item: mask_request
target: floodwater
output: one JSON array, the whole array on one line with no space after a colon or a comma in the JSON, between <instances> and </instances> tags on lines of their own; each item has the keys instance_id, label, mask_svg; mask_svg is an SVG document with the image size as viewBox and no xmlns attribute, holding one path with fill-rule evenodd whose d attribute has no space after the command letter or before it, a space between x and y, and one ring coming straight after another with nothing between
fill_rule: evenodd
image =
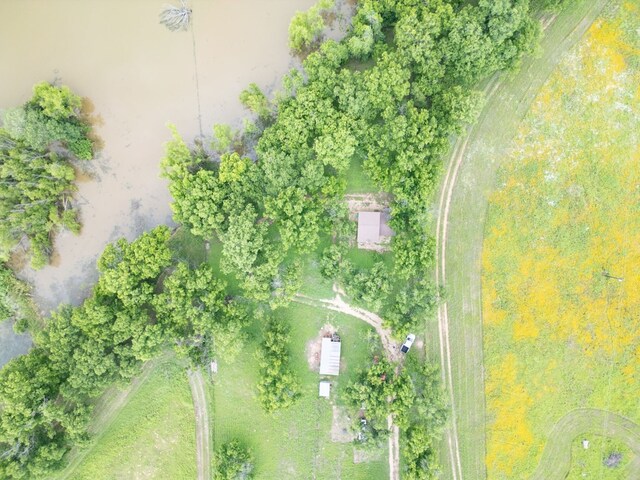
<instances>
[{"instance_id":1,"label":"floodwater","mask_svg":"<svg viewBox=\"0 0 640 480\"><path fill-rule=\"evenodd\" d=\"M95 262L106 244L122 236L130 239L159 224L171 224L170 199L166 182L159 178L159 163L163 153L163 144L170 136L165 124L174 122L185 139L210 133L212 124L223 122L238 126L246 114L238 100L239 92L253 81L268 92L274 89L282 75L298 62L291 57L287 44L287 25L296 11L307 9L316 0L191 0L193 31L171 32L157 22L165 0L0 0L0 107L7 108L19 105L30 97L32 86L37 82L58 80L85 98L103 147L97 159L87 164L89 175L82 175L77 196L83 228L79 237L65 231L57 236L54 264L36 272L26 268L21 275L34 284L36 300L45 314L62 302L76 304L86 297L97 277ZM24 347L25 343L17 338L4 340ZM4 333L0 333L0 351L3 346Z\"/></svg>"}]
</instances>

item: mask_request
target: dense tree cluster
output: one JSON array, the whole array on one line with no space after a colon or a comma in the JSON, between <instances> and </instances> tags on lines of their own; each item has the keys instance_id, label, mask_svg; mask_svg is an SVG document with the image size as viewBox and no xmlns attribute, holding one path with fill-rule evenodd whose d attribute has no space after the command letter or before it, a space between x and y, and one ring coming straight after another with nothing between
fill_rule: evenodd
<instances>
[{"instance_id":1,"label":"dense tree cluster","mask_svg":"<svg viewBox=\"0 0 640 480\"><path fill-rule=\"evenodd\" d=\"M248 448L243 445L237 440L232 440L222 444L215 453L214 462L215 473L213 478L221 480L247 480L253 478L253 459L252 454Z\"/></svg>"},{"instance_id":2,"label":"dense tree cluster","mask_svg":"<svg viewBox=\"0 0 640 480\"><path fill-rule=\"evenodd\" d=\"M265 326L263 340L257 352L257 356L260 368L260 379L258 384L259 400L266 413L291 406L300 396L300 384L298 379L291 369L289 359L289 328L282 320L275 318L270 318Z\"/></svg>"},{"instance_id":3,"label":"dense tree cluster","mask_svg":"<svg viewBox=\"0 0 640 480\"><path fill-rule=\"evenodd\" d=\"M164 278L164 291L158 281L172 264L172 255L168 244L170 233L167 227L158 227L131 242L122 239L107 247L98 261L100 276L91 296L79 307L63 306L52 315L44 329L36 335L36 346L27 354L13 360L0 371L0 478L39 478L62 465L62 457L72 446L81 444L87 437L86 428L89 413L88 400L98 395L110 384L127 382L139 372L142 364L159 353L168 344L173 344L179 354L189 357L196 364L207 362L213 354L233 356L242 345L244 335L241 330L246 323L246 313L231 299L226 297L224 284L216 278L210 267L203 265L193 271L181 262Z\"/></svg>"},{"instance_id":4,"label":"dense tree cluster","mask_svg":"<svg viewBox=\"0 0 640 480\"><path fill-rule=\"evenodd\" d=\"M293 71L284 79L284 91L276 96L276 111L254 84L242 94L242 101L259 116L263 130L255 146L255 161L240 155L230 131L218 128L216 143L223 147L220 158L206 154L200 146L190 149L176 134L168 146L162 170L171 183L175 220L203 238L219 237L223 244L222 268L236 276L248 297L276 305L286 303L299 281L300 267L292 260L315 251L322 235L336 236L335 225L343 223L346 173L353 162L362 162L367 175L392 196L391 215L393 261L367 272L350 269L337 249L326 252L324 274L348 272L344 287L357 299L382 312L399 336L409 331L434 304L438 292L429 282L435 246L430 233L430 200L440 172L442 155L449 149L450 137L474 120L482 104L482 96L472 88L497 71L516 67L524 54L532 50L539 28L529 12L528 0L481 1L469 4L446 0L427 2L412 0L362 0L349 33L342 42L327 40L304 60L304 73Z\"/></svg>"},{"instance_id":5,"label":"dense tree cluster","mask_svg":"<svg viewBox=\"0 0 640 480\"><path fill-rule=\"evenodd\" d=\"M90 159L93 154L92 142L87 136L91 128L80 118L81 99L66 87L56 87L46 83L35 85L33 98L22 106L6 112L0 132L0 216L0 257L6 260L13 249L23 240L27 240L30 246L32 267L39 268L48 263L52 248L52 237L58 229L65 228L77 234L80 229L77 213L72 204L72 197L74 190L75 171L64 153L52 151L55 144L61 144L79 159Z\"/></svg>"},{"instance_id":6,"label":"dense tree cluster","mask_svg":"<svg viewBox=\"0 0 640 480\"><path fill-rule=\"evenodd\" d=\"M171 259L167 249L168 229L160 228L131 243L122 240L106 249L98 264L102 275L91 297L80 307L63 307L53 314L44 330L36 336L36 346L27 354L12 360L0 372L0 478L41 478L49 471L61 466L64 454L74 445L81 443L86 437L86 425L89 411L86 400L95 395L112 382L128 380L137 372L142 361L148 359L157 344L155 328L147 304L153 292L153 280Z\"/></svg>"},{"instance_id":7,"label":"dense tree cluster","mask_svg":"<svg viewBox=\"0 0 640 480\"><path fill-rule=\"evenodd\" d=\"M196 364L204 364L208 359L220 357L233 360L243 347L246 335L243 330L247 323L246 313L240 305L226 296L226 284L217 278L212 268L206 263L193 270L184 263L179 263L171 274L164 280L162 292L156 295L153 302L158 322L164 335L174 340L176 349L180 354L189 358Z\"/></svg>"},{"instance_id":8,"label":"dense tree cluster","mask_svg":"<svg viewBox=\"0 0 640 480\"><path fill-rule=\"evenodd\" d=\"M387 429L387 416L391 414L391 405L390 401L394 394L396 386L396 380L393 367L389 362L376 357L369 369L359 372L357 379L348 386L343 396L344 401L353 408L361 410L364 422L358 419L354 426L358 434L356 441L362 446L379 446L389 433Z\"/></svg>"},{"instance_id":9,"label":"dense tree cluster","mask_svg":"<svg viewBox=\"0 0 640 480\"><path fill-rule=\"evenodd\" d=\"M408 411L402 439L403 445L402 452L406 478L414 480L427 480L438 477L439 469L437 462L438 450L442 432L448 416L448 409L445 403L444 394L438 369L429 363L422 363L414 357L409 357L406 366L411 385L415 393L414 399Z\"/></svg>"},{"instance_id":10,"label":"dense tree cluster","mask_svg":"<svg viewBox=\"0 0 640 480\"><path fill-rule=\"evenodd\" d=\"M73 93L67 86L58 87L44 82L34 86L32 98L21 107L8 110L4 117L4 129L13 139L21 141L33 150L42 151L47 150L54 142L59 142L66 146L78 159L89 160L93 157L93 146L91 140L87 136L90 131L90 127L80 116L81 98Z\"/></svg>"},{"instance_id":11,"label":"dense tree cluster","mask_svg":"<svg viewBox=\"0 0 640 480\"><path fill-rule=\"evenodd\" d=\"M282 209L299 208L298 197L289 198L284 193L277 199L267 202L264 198L264 187L259 165L246 157L242 157L236 152L223 153L218 161L213 161L198 149L191 151L174 129L174 139L167 144L165 157L162 163L162 174L170 180L170 190L174 199L172 206L175 220L188 228L193 234L206 238L217 236L223 243L221 267L225 273L233 273L239 280L247 296L256 300L269 302L275 306L287 301L295 292L298 283L300 266L296 261L285 262L286 255L293 245L303 242L305 238L297 238L294 233L282 228L283 247L273 235L277 232L274 220L267 212Z\"/></svg>"}]
</instances>

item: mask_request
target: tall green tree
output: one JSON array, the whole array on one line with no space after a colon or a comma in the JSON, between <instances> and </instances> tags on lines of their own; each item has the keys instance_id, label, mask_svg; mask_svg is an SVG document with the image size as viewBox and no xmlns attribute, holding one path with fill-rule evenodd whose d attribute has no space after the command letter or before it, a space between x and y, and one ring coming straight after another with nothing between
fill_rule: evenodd
<instances>
[{"instance_id":1,"label":"tall green tree","mask_svg":"<svg viewBox=\"0 0 640 480\"><path fill-rule=\"evenodd\" d=\"M80 227L72 197L75 190L75 173L73 167L65 159L54 153L35 150L20 140L16 140L0 129L0 186L0 219L0 258L7 260L10 254L23 239L27 239L30 249L32 267L40 268L47 264L53 249L52 237L60 229L67 229L75 233L79 233Z\"/></svg>"},{"instance_id":2,"label":"tall green tree","mask_svg":"<svg viewBox=\"0 0 640 480\"><path fill-rule=\"evenodd\" d=\"M41 83L33 87L34 95L27 103L20 107L6 111L4 119L4 128L12 138L23 141L27 146L38 151L44 151L55 142L62 142L78 159L89 160L93 155L93 148L91 140L87 136L91 129L89 125L83 120L80 114L81 99L70 91L66 86L59 87L46 83Z\"/></svg>"},{"instance_id":3,"label":"tall green tree","mask_svg":"<svg viewBox=\"0 0 640 480\"><path fill-rule=\"evenodd\" d=\"M68 153L54 153L52 147L57 143L61 143L77 158L89 160L93 155L93 145L88 136L91 127L80 116L81 99L66 87L59 87L46 83L35 85L33 97L21 107L8 110L4 115L3 127L0 131L0 233L0 259L7 260L11 252L24 240L29 245L32 267L40 268L47 264L53 249L53 238L58 230L66 229L78 234L80 225L73 203L75 172L67 157Z\"/></svg>"},{"instance_id":4,"label":"tall green tree","mask_svg":"<svg viewBox=\"0 0 640 480\"><path fill-rule=\"evenodd\" d=\"M52 365L44 352L36 348L28 354L15 358L0 370L0 477L7 479L22 479L45 478L48 473L62 466L64 455L72 445L81 444L87 440L86 428L89 410L85 405L60 397L60 386L64 379L62 372Z\"/></svg>"},{"instance_id":5,"label":"tall green tree","mask_svg":"<svg viewBox=\"0 0 640 480\"><path fill-rule=\"evenodd\" d=\"M253 478L254 461L251 451L237 440L234 439L221 445L216 452L214 458L214 463L215 471L214 478L222 480L247 480Z\"/></svg>"},{"instance_id":6,"label":"tall green tree","mask_svg":"<svg viewBox=\"0 0 640 480\"><path fill-rule=\"evenodd\" d=\"M242 350L247 336L242 330L248 322L243 308L226 296L226 284L215 276L213 269L208 264L204 264L195 269L191 269L184 263L179 263L171 274L163 281L163 291L155 296L153 303L158 321L166 338L170 339L179 353L189 358L196 364L205 364L213 358L219 356L231 361Z\"/></svg>"}]
</instances>

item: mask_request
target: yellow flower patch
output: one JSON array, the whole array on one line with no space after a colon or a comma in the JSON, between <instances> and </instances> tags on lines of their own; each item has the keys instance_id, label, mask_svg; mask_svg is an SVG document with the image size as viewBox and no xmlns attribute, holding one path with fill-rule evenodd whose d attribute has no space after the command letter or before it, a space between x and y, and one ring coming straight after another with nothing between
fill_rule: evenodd
<instances>
[{"instance_id":1,"label":"yellow flower patch","mask_svg":"<svg viewBox=\"0 0 640 480\"><path fill-rule=\"evenodd\" d=\"M614 411L640 422L637 394L640 389L640 152L640 51L636 48L640 17L637 3L629 2L611 9L592 26L581 43L566 56L540 92L517 135L508 158L504 159L495 190L491 195L482 262L483 315L486 377L487 435L487 471L490 479L529 478L536 466L553 424L574 408L593 407Z\"/></svg>"}]
</instances>

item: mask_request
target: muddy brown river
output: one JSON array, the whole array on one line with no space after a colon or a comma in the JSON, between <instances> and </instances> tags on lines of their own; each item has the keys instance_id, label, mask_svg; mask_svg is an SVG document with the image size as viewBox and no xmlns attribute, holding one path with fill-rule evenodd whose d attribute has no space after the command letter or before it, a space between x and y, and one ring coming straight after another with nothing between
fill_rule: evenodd
<instances>
[{"instance_id":1,"label":"muddy brown river","mask_svg":"<svg viewBox=\"0 0 640 480\"><path fill-rule=\"evenodd\" d=\"M159 162L163 153L163 144L169 137L166 123L173 122L186 140L211 131L212 124L223 122L239 126L245 113L238 100L238 93L252 81L270 92L285 72L296 64L287 47L287 26L295 12L309 7L315 0L191 0L193 32L171 32L158 23L158 16L166 0L0 0L0 108L16 107L30 97L32 87L36 82L58 80L86 99L103 147L96 159L88 165L90 175L79 182L77 196L83 228L78 237L66 232L57 235L55 263L36 272L26 268L21 275L34 284L36 299L42 310L47 312L64 302L76 304L86 297L97 277L95 261L106 244L122 236L130 239L159 224L171 224L170 199L166 182L159 178ZM28 347L28 341L13 335L4 327L0 333L0 363Z\"/></svg>"}]
</instances>

